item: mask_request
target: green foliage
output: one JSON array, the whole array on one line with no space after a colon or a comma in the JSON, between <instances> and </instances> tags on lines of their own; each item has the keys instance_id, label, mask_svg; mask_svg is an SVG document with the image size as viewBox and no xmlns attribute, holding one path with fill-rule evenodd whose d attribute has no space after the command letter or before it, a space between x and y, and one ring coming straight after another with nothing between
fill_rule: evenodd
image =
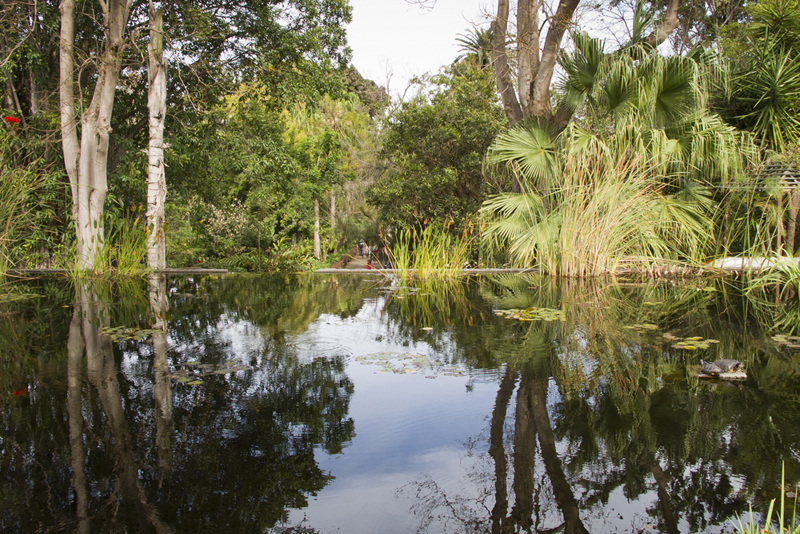
<instances>
[{"instance_id":1,"label":"green foliage","mask_svg":"<svg viewBox=\"0 0 800 534\"><path fill-rule=\"evenodd\" d=\"M664 259L697 258L710 234L710 224L703 203L680 202L675 196L663 195L660 184L649 176L647 164L639 159L613 161L604 159L601 154L571 155L563 167L562 183L551 187L546 197L533 192L499 195L488 200L482 209L489 222L483 233L484 243L491 248L507 247L517 266L537 266L545 273L569 276L593 276L615 272L621 267L633 266L646 269Z\"/></svg>"},{"instance_id":2,"label":"green foliage","mask_svg":"<svg viewBox=\"0 0 800 534\"><path fill-rule=\"evenodd\" d=\"M731 82L722 87L722 100L718 105L720 112L733 124L753 132L762 146L780 152L800 140L800 59L800 2L796 0L761 0L748 6L749 22L731 32L723 47L731 74Z\"/></svg>"},{"instance_id":3,"label":"green foliage","mask_svg":"<svg viewBox=\"0 0 800 534\"><path fill-rule=\"evenodd\" d=\"M536 265L550 274L589 276L615 271L621 266L633 264L646 269L658 259L699 263L707 251L712 235L711 217L714 210L709 186L734 180L745 174L753 149L748 139L706 111L710 66L705 55L663 57L643 47L632 46L610 55L604 52L603 43L584 34L574 34L575 50L559 59L566 75L560 92L579 117L560 132L543 120L532 120L499 135L490 149L489 161L506 167L520 177L525 194L497 196L484 204L483 213L491 220L483 239L494 251L506 246L517 265Z\"/></svg>"},{"instance_id":4,"label":"green foliage","mask_svg":"<svg viewBox=\"0 0 800 534\"><path fill-rule=\"evenodd\" d=\"M393 245L388 251L389 259L393 269L403 279L409 280L415 278L423 280L446 280L460 277L462 268L469 256L471 238L466 231L460 236L453 237L446 226L439 231L433 226L427 226L422 232L412 229L401 230L397 235Z\"/></svg>"},{"instance_id":5,"label":"green foliage","mask_svg":"<svg viewBox=\"0 0 800 534\"><path fill-rule=\"evenodd\" d=\"M737 513L737 522L730 521L740 534L800 534L800 525L796 513L789 513L786 509L786 496L788 489L785 482L785 462L784 462L781 475L781 494L779 506L780 506L777 516L777 529L773 523L773 515L776 498L770 502L762 527L755 523L751 504L750 511L750 519L749 523L743 523ZM797 492L798 488L796 486L793 491L794 495L792 510L796 510L798 505Z\"/></svg>"},{"instance_id":6,"label":"green foliage","mask_svg":"<svg viewBox=\"0 0 800 534\"><path fill-rule=\"evenodd\" d=\"M388 119L382 153L388 162L385 173L370 187L368 201L378 209L381 220L385 225L408 229L428 222L440 225L449 220L462 221L475 214L486 195L489 186L483 175L483 157L492 140L506 122L502 108L497 102L492 72L473 67L458 74L454 69L433 77L414 99L403 103ZM464 228L455 224L451 229L455 234Z\"/></svg>"},{"instance_id":7,"label":"green foliage","mask_svg":"<svg viewBox=\"0 0 800 534\"><path fill-rule=\"evenodd\" d=\"M140 275L146 272L145 263L147 252L147 226L145 222L145 208L141 204L127 209L123 206L105 212L102 221L104 225L104 240L98 248L98 256L94 261L95 272L110 277Z\"/></svg>"}]
</instances>

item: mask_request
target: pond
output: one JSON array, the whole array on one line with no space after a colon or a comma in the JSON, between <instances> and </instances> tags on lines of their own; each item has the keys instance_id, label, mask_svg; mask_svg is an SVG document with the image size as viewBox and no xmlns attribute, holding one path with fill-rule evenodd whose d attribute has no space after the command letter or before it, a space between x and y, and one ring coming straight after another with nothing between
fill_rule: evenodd
<instances>
[{"instance_id":1,"label":"pond","mask_svg":"<svg viewBox=\"0 0 800 534\"><path fill-rule=\"evenodd\" d=\"M791 484L800 481L800 337L796 337L796 311L746 299L733 281L723 278L668 281L553 280L529 275L496 275L455 282L406 284L382 275L154 276L142 281L80 283L48 278L6 285L0 308L0 352L2 420L0 439L0 531L5 532L345 533L468 532L733 532L730 520L752 508L762 512L781 492L782 468ZM699 363L725 357L743 361L747 379L735 382L698 378Z\"/></svg>"}]
</instances>

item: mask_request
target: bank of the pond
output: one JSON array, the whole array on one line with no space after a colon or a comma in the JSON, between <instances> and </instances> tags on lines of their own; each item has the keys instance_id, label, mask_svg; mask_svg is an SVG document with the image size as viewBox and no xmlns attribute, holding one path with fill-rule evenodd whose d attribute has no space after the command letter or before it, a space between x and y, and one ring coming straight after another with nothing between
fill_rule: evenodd
<instances>
[{"instance_id":1,"label":"bank of the pond","mask_svg":"<svg viewBox=\"0 0 800 534\"><path fill-rule=\"evenodd\" d=\"M651 270L648 274L660 276L700 276L704 274L731 274L735 275L744 272L755 273L780 266L781 262L771 258L763 257L724 257L705 263L702 268L697 268L671 265L667 265ZM367 268L367 260L358 256L349 256L348 261L341 260L337 262L340 266L320 269L313 271L318 274L347 274L351 273L384 274L396 274L398 270L379 267ZM461 274L467 276L472 275L514 273L538 273L539 269L533 268L524 269L516 268L467 268L461 270ZM643 273L642 269L620 269L614 274L621 275L634 275ZM417 269L409 269L404 272L416 273ZM800 258L793 258L793 262L800 263Z\"/></svg>"},{"instance_id":2,"label":"bank of the pond","mask_svg":"<svg viewBox=\"0 0 800 534\"><path fill-rule=\"evenodd\" d=\"M228 274L228 269L188 268L168 268L152 271L157 274L182 275ZM50 275L67 275L72 273L73 271L66 269L10 269L5 273L11 276L32 277Z\"/></svg>"}]
</instances>

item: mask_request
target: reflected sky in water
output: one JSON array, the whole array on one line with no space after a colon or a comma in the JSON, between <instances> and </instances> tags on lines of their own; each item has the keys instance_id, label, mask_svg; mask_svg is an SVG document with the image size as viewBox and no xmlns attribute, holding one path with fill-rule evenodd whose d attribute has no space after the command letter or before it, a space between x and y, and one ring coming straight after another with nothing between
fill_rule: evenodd
<instances>
[{"instance_id":1,"label":"reflected sky in water","mask_svg":"<svg viewBox=\"0 0 800 534\"><path fill-rule=\"evenodd\" d=\"M680 284L584 282L518 276L490 278L444 284L406 284L376 276L229 276L151 278L143 282L75 284L57 280L31 281L11 288L0 312L0 352L3 427L0 445L0 528L5 532L398 532L509 532L563 528L571 532L730 532L729 519L751 504L761 511L779 492L781 463L786 460L787 480L800 480L799 349L790 338L797 333L785 311L745 299L735 287L721 280ZM699 359L740 358L748 369L748 380L737 384L697 379Z\"/></svg>"}]
</instances>

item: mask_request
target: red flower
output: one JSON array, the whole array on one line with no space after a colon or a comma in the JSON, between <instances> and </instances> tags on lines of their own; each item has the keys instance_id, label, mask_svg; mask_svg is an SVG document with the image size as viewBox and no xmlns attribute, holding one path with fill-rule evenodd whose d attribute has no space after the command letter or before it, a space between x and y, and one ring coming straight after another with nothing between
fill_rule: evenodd
<instances>
[{"instance_id":1,"label":"red flower","mask_svg":"<svg viewBox=\"0 0 800 534\"><path fill-rule=\"evenodd\" d=\"M15 117L7 116L5 116L4 119L7 122L12 124L16 124L20 122L20 119Z\"/></svg>"},{"instance_id":2,"label":"red flower","mask_svg":"<svg viewBox=\"0 0 800 534\"><path fill-rule=\"evenodd\" d=\"M14 396L21 396L26 394L27 393L27 389L18 389L20 390L15 390L13 393Z\"/></svg>"}]
</instances>

